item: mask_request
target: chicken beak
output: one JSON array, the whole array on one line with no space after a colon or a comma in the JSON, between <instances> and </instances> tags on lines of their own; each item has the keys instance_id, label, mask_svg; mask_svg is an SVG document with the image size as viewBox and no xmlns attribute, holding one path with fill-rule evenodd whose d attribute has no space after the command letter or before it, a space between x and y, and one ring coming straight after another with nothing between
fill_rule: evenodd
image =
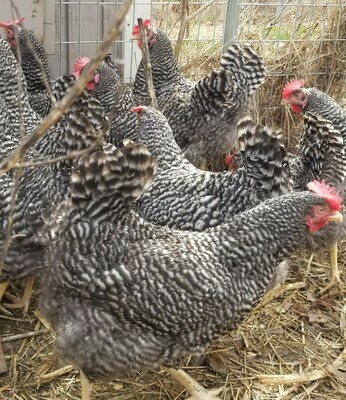
<instances>
[{"instance_id":1,"label":"chicken beak","mask_svg":"<svg viewBox=\"0 0 346 400\"><path fill-rule=\"evenodd\" d=\"M335 211L330 215L332 216L328 217L328 222L331 221L341 224L343 223L343 216L339 211Z\"/></svg>"}]
</instances>

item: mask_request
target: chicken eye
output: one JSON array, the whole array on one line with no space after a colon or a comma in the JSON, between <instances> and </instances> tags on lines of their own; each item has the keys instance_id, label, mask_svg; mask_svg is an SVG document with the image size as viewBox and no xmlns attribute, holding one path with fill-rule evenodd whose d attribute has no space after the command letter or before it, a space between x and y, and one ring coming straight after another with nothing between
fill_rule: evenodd
<instances>
[{"instance_id":1,"label":"chicken eye","mask_svg":"<svg viewBox=\"0 0 346 400\"><path fill-rule=\"evenodd\" d=\"M317 210L316 210L318 214L323 214L325 211L325 207L321 206L317 207Z\"/></svg>"}]
</instances>

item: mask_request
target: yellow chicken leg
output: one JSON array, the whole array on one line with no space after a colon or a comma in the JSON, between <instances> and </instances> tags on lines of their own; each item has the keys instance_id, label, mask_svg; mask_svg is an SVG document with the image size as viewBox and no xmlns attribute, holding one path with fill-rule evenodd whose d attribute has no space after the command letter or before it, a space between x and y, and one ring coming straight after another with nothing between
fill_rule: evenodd
<instances>
[{"instance_id":1,"label":"yellow chicken leg","mask_svg":"<svg viewBox=\"0 0 346 400\"><path fill-rule=\"evenodd\" d=\"M202 386L189 375L181 369L176 369L165 367L162 368L166 371L174 378L183 386L187 389L187 390L192 396L186 400L220 400L220 398L216 396L219 395L223 389L223 388L214 389L209 391Z\"/></svg>"},{"instance_id":2,"label":"yellow chicken leg","mask_svg":"<svg viewBox=\"0 0 346 400\"><path fill-rule=\"evenodd\" d=\"M12 304L5 304L4 306L8 309L23 309L23 315L25 316L27 313L29 307L33 289L34 281L34 276L31 276L26 279L24 293L19 302L16 296L8 295L6 295L10 300L15 302Z\"/></svg>"},{"instance_id":3,"label":"yellow chicken leg","mask_svg":"<svg viewBox=\"0 0 346 400\"><path fill-rule=\"evenodd\" d=\"M332 288L337 287L340 285L340 279L338 267L337 253L338 251L337 242L330 247L330 252L331 272L331 279L329 284L324 288L320 290L319 295L321 295L331 290Z\"/></svg>"},{"instance_id":4,"label":"yellow chicken leg","mask_svg":"<svg viewBox=\"0 0 346 400\"><path fill-rule=\"evenodd\" d=\"M84 374L82 371L83 370L80 370L81 382L81 400L90 400L91 398L91 393L92 391L93 385Z\"/></svg>"}]
</instances>

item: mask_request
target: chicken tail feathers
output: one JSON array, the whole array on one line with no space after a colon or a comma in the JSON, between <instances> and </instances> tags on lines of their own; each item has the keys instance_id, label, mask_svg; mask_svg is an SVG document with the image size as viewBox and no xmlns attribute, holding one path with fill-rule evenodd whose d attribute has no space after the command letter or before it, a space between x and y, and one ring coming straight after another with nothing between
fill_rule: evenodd
<instances>
[{"instance_id":1,"label":"chicken tail feathers","mask_svg":"<svg viewBox=\"0 0 346 400\"><path fill-rule=\"evenodd\" d=\"M272 133L270 128L257 125L246 116L245 119L240 121L238 127L239 142L240 150L239 167L244 167L246 174L246 178L249 182L249 186L261 188L260 192L263 193L263 200L267 198L270 191L270 198L277 197L290 191L292 185L287 153L283 145L280 141L277 136Z\"/></svg>"},{"instance_id":2,"label":"chicken tail feathers","mask_svg":"<svg viewBox=\"0 0 346 400\"><path fill-rule=\"evenodd\" d=\"M266 69L262 59L248 44L242 47L233 43L223 55L221 59L221 66L223 69L232 73L233 79L236 84L239 88L246 88L247 95L249 96L265 81L266 73Z\"/></svg>"},{"instance_id":3,"label":"chicken tail feathers","mask_svg":"<svg viewBox=\"0 0 346 400\"><path fill-rule=\"evenodd\" d=\"M134 201L139 198L144 191L148 188L153 180L156 167L156 162L145 147L139 144L129 143L124 147L119 149L110 144L104 145L102 150L95 151L84 155L78 161L77 167L72 170L71 191L71 199L73 207L83 210L88 216L97 219L105 219L118 218L120 213L127 213Z\"/></svg>"}]
</instances>

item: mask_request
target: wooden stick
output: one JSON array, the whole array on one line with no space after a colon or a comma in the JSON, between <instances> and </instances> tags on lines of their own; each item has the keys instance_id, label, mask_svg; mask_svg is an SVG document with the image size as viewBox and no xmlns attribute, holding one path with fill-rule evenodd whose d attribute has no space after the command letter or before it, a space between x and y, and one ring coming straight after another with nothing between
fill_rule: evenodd
<instances>
[{"instance_id":1,"label":"wooden stick","mask_svg":"<svg viewBox=\"0 0 346 400\"><path fill-rule=\"evenodd\" d=\"M58 377L73 371L74 369L75 368L71 365L67 365L67 366L61 368L50 373L42 375L39 376L40 381L45 382L52 380Z\"/></svg>"},{"instance_id":2,"label":"wooden stick","mask_svg":"<svg viewBox=\"0 0 346 400\"><path fill-rule=\"evenodd\" d=\"M333 372L341 366L345 362L346 358L346 347L343 351L332 364L323 368L319 369L315 369L309 372L300 374L278 375L258 375L255 377L263 382L261 383L275 385L290 384L305 383L315 381L324 378L328 376L336 376Z\"/></svg>"},{"instance_id":3,"label":"wooden stick","mask_svg":"<svg viewBox=\"0 0 346 400\"><path fill-rule=\"evenodd\" d=\"M146 85L148 96L149 106L158 109L157 101L154 89L152 75L152 68L150 58L149 49L146 31L144 27L142 18L138 18L138 24L140 31L140 37L142 54L143 64L145 75Z\"/></svg>"},{"instance_id":4,"label":"wooden stick","mask_svg":"<svg viewBox=\"0 0 346 400\"><path fill-rule=\"evenodd\" d=\"M14 335L6 337L1 339L1 343L4 343L19 340L27 338L29 338L45 334L48 332L45 330L37 330L39 331L34 331L21 334Z\"/></svg>"},{"instance_id":5,"label":"wooden stick","mask_svg":"<svg viewBox=\"0 0 346 400\"><path fill-rule=\"evenodd\" d=\"M180 28L178 35L177 41L175 47L174 52L177 59L178 60L185 34L186 28L190 21L196 17L207 8L215 2L215 0L211 0L205 4L192 14L188 15L189 1L190 0L181 0L181 12L180 19L181 23Z\"/></svg>"},{"instance_id":6,"label":"wooden stick","mask_svg":"<svg viewBox=\"0 0 346 400\"><path fill-rule=\"evenodd\" d=\"M52 125L56 123L66 110L72 105L91 78L98 65L107 53L108 49L111 45L113 41L120 33L122 29L126 15L131 5L132 0L124 0L115 17L114 23L111 29L106 34L96 54L90 61L79 78L75 82L71 90L62 100L59 104L55 105L49 114L45 117L41 123L30 135L26 136L22 143L0 164L0 175L8 171L15 166L18 161L24 157L26 151L42 137Z\"/></svg>"},{"instance_id":7,"label":"wooden stick","mask_svg":"<svg viewBox=\"0 0 346 400\"><path fill-rule=\"evenodd\" d=\"M0 374L6 373L8 370L7 364L5 358L3 350L1 343L0 344Z\"/></svg>"}]
</instances>

